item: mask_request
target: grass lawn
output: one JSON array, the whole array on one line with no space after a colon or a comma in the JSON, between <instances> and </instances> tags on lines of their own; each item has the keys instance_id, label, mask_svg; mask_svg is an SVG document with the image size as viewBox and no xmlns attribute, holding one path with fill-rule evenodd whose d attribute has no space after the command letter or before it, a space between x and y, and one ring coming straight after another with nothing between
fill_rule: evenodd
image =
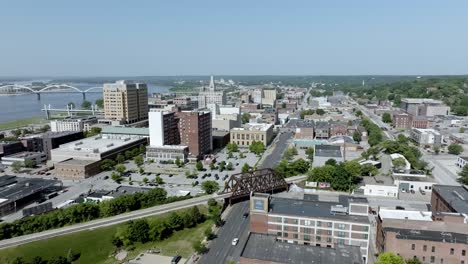
<instances>
[{"instance_id":1,"label":"grass lawn","mask_svg":"<svg viewBox=\"0 0 468 264\"><path fill-rule=\"evenodd\" d=\"M13 128L27 126L31 124L40 123L45 120L44 117L33 117L31 118L21 119L13 121L4 122L0 123L0 129L11 129Z\"/></svg>"},{"instance_id":2,"label":"grass lawn","mask_svg":"<svg viewBox=\"0 0 468 264\"><path fill-rule=\"evenodd\" d=\"M73 264L87 264L91 263L100 264L106 264L115 263L115 259L109 256L114 252L114 247L110 241L119 228L123 228L125 224L119 224L108 227L85 231L75 233L26 244L15 247L0 250L0 263L8 263L17 257L23 257L24 260L29 261L36 256L40 256L46 259L56 256L67 256L68 251L71 249L76 252L81 252L81 258ZM201 240L204 236L204 231L214 223L210 220L190 229L186 229L176 232L166 240L158 242L149 242L144 244L138 243L135 244L135 250L129 253L128 259L132 259L138 255L148 249L159 249L162 255L172 256L176 254L180 255L186 258L190 256L194 251L192 247L192 243L197 240ZM206 208L200 207L201 212L206 211ZM151 221L152 217L147 219Z\"/></svg>"}]
</instances>

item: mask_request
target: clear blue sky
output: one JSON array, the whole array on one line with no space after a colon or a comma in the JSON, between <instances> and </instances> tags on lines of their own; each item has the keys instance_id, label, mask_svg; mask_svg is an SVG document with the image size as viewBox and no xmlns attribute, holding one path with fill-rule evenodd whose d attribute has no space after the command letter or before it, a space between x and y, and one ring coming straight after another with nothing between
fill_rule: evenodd
<instances>
[{"instance_id":1,"label":"clear blue sky","mask_svg":"<svg viewBox=\"0 0 468 264\"><path fill-rule=\"evenodd\" d=\"M287 0L238 0L232 1L176 0L154 1L82 0L71 1L59 0L0 0L0 76L39 76L202 75L214 74L221 75L293 74L321 75L396 74L468 74L468 1L434 0L307 0L301 1Z\"/></svg>"}]
</instances>

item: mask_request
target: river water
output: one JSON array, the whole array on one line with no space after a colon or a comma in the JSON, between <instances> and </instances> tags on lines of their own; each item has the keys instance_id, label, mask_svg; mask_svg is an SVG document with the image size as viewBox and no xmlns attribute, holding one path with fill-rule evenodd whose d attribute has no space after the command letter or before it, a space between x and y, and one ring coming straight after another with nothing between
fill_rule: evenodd
<instances>
[{"instance_id":1,"label":"river water","mask_svg":"<svg viewBox=\"0 0 468 264\"><path fill-rule=\"evenodd\" d=\"M76 93L49 93L43 92L39 101L36 94L30 94L6 96L0 96L0 122L12 121L14 120L42 116L46 116L41 110L44 106L50 104L52 108L65 108L68 103L73 102L76 107L80 107L83 101L82 94ZM149 94L160 92L167 92L171 87L159 86L148 84L148 90ZM85 90L92 87L103 86L99 84L87 83L71 83L70 85L78 88L82 90ZM94 103L96 99L102 98L102 92L96 93L86 93L86 100ZM25 83L17 83L21 85Z\"/></svg>"}]
</instances>

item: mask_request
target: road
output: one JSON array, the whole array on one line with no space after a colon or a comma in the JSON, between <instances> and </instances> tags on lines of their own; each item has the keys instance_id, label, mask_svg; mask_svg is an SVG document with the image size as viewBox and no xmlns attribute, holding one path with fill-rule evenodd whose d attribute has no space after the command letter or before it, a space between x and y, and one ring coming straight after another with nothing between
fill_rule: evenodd
<instances>
[{"instance_id":1,"label":"road","mask_svg":"<svg viewBox=\"0 0 468 264\"><path fill-rule=\"evenodd\" d=\"M218 263L223 264L230 260L238 261L242 250L247 240L249 228L250 216L246 218L243 218L243 214L249 212L249 202L245 201L234 205L232 208L228 218L223 226L219 231L216 238L211 242L208 253L204 254L199 263ZM236 246L232 245L232 240L235 238L239 238L239 242Z\"/></svg>"},{"instance_id":2,"label":"road","mask_svg":"<svg viewBox=\"0 0 468 264\"><path fill-rule=\"evenodd\" d=\"M259 165L258 168L274 168L279 162L282 158L284 152L288 146L288 141L292 138L293 134L292 132L281 132L273 144L273 148L267 151L268 152L264 158L262 164Z\"/></svg>"},{"instance_id":3,"label":"road","mask_svg":"<svg viewBox=\"0 0 468 264\"><path fill-rule=\"evenodd\" d=\"M459 177L446 168L440 162L435 159L434 159L433 155L429 155L425 154L422 150L423 154L421 159L427 162L428 162L428 166L429 168L433 168L432 173L433 176L436 181L442 184L447 185L461 185L455 180Z\"/></svg>"},{"instance_id":4,"label":"road","mask_svg":"<svg viewBox=\"0 0 468 264\"><path fill-rule=\"evenodd\" d=\"M2 249L27 243L58 236L77 232L85 230L89 230L117 224L125 222L129 220L147 217L150 216L163 214L168 212L206 203L211 198L218 198L220 199L229 197L230 194L224 194L222 195L212 195L199 197L167 204L144 209L111 217L91 221L83 223L42 232L13 238L0 241L0 249Z\"/></svg>"},{"instance_id":5,"label":"road","mask_svg":"<svg viewBox=\"0 0 468 264\"><path fill-rule=\"evenodd\" d=\"M383 132L386 136L388 138L391 140L395 140L395 135L394 137L393 133L389 132L392 128L387 124L383 123L380 117L374 114L369 112L364 106L360 105L358 105L358 107L364 115L370 119L375 124L383 129Z\"/></svg>"}]
</instances>

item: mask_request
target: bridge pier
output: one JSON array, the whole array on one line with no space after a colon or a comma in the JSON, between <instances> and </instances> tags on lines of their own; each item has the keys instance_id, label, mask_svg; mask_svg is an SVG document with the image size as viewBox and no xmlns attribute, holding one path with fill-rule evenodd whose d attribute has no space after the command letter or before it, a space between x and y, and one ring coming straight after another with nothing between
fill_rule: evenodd
<instances>
[{"instance_id":1,"label":"bridge pier","mask_svg":"<svg viewBox=\"0 0 468 264\"><path fill-rule=\"evenodd\" d=\"M36 93L37 97L37 100L41 100L41 96L40 93Z\"/></svg>"},{"instance_id":2,"label":"bridge pier","mask_svg":"<svg viewBox=\"0 0 468 264\"><path fill-rule=\"evenodd\" d=\"M82 92L83 101L84 100L86 100L85 92Z\"/></svg>"}]
</instances>

